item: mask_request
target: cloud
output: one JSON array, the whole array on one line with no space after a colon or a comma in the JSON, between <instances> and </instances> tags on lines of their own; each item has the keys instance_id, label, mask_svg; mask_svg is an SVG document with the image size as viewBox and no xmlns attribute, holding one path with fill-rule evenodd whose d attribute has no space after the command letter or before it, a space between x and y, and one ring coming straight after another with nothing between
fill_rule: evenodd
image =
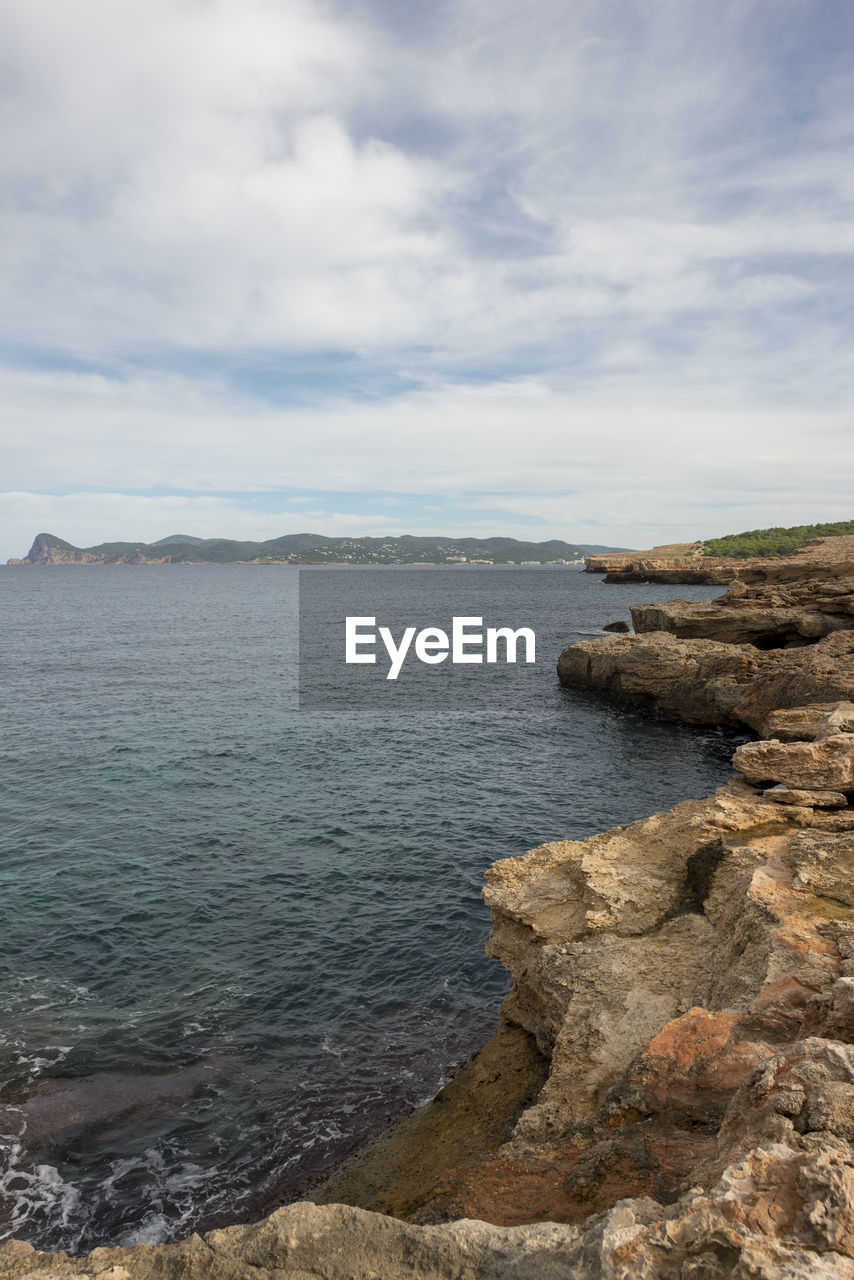
<instances>
[{"instance_id":1,"label":"cloud","mask_svg":"<svg viewBox=\"0 0 854 1280\"><path fill-rule=\"evenodd\" d=\"M278 510L258 511L246 501L219 496L153 495L83 491L60 495L32 492L0 492L0 553L3 559L24 557L35 533L61 531L61 536L74 545L86 547L117 539L117 529L123 541L153 542L177 532L203 537L223 537L260 541L289 532L364 533L372 535L394 531L395 521L378 514L335 513L334 509L301 510L296 514L288 508L295 499L281 499Z\"/></svg>"},{"instance_id":2,"label":"cloud","mask_svg":"<svg viewBox=\"0 0 854 1280\"><path fill-rule=\"evenodd\" d=\"M7 15L6 60L15 70L10 97L27 128L7 132L1 159L12 195L5 216L6 269L16 304L7 338L111 360L177 346L184 350L331 349L376 353L422 346L450 365L464 352L507 356L534 343L552 360L556 342L593 317L665 320L701 308L719 321L767 305L768 293L730 286L743 275L781 276L774 302L804 296L812 259L851 253L850 180L815 127L790 128L790 154L766 154L770 110L785 91L742 43L749 6L724 5L714 16L700 6L517 5L449 4L442 39L407 47L364 8L358 16L314 5L156 0L143 11L95 0L62 11L47 0Z\"/></svg>"},{"instance_id":3,"label":"cloud","mask_svg":"<svg viewBox=\"0 0 854 1280\"><path fill-rule=\"evenodd\" d=\"M830 3L817 15L797 0L686 2L451 0L417 11L382 0L345 5L326 0L155 0L143 7L92 0L65 7L35 0L4 9L0 35L5 105L15 125L0 136L0 260L8 303L0 327L6 412L2 453L9 487L36 492L285 490L494 494L585 494L578 520L612 512L615 530L703 520L710 478L734 505L725 527L770 485L819 517L836 502L849 394L854 112L846 89L847 6Z\"/></svg>"},{"instance_id":4,"label":"cloud","mask_svg":"<svg viewBox=\"0 0 854 1280\"><path fill-rule=\"evenodd\" d=\"M380 402L338 399L311 406L277 407L231 391L219 381L147 376L114 382L99 375L25 373L0 378L0 394L25 429L5 446L7 469L29 493L70 491L116 521L111 537L130 537L133 511L172 515L160 493L183 489L212 534L264 527L266 536L303 527L310 516L317 532L347 529L338 520L349 509L354 530L361 504L281 502L281 525L269 520L276 494L287 492L408 495L391 517L377 498L365 499L375 532L406 532L421 526L425 504L445 494L445 509L430 531L502 533L502 519L532 535L636 546L662 540L656 529L690 538L735 527L779 523L849 517L852 467L845 445L851 414L834 408L743 409L736 413L727 398L698 409L690 394L662 396L636 381L637 395L621 384L583 394L531 378L481 384L441 384ZM34 522L43 529L70 508L57 500ZM105 508L97 492L115 493L135 489L123 515L118 497ZM19 522L16 548L36 530ZM260 515L252 509L259 492L271 495ZM41 449L33 451L28 423L36 423ZM157 523L158 537L174 530L172 519ZM49 530L72 538L65 525Z\"/></svg>"}]
</instances>

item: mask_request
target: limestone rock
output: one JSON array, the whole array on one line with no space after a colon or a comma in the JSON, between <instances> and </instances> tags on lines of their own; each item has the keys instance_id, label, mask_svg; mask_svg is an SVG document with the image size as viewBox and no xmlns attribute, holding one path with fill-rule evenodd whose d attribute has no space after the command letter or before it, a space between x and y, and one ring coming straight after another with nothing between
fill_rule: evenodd
<instances>
[{"instance_id":1,"label":"limestone rock","mask_svg":"<svg viewBox=\"0 0 854 1280\"><path fill-rule=\"evenodd\" d=\"M561 1280L581 1262L583 1241L577 1229L552 1223L521 1228L498 1228L479 1222L464 1222L435 1227L420 1227L347 1206L318 1206L304 1201L278 1210L260 1223L217 1230L171 1245L97 1249L85 1258L73 1259L40 1253L24 1245L0 1245L0 1277L4 1280L59 1280L87 1276L94 1280L242 1280L250 1275L255 1280L391 1280L410 1276L420 1280L456 1280L462 1276L487 1280Z\"/></svg>"},{"instance_id":2,"label":"limestone rock","mask_svg":"<svg viewBox=\"0 0 854 1280\"><path fill-rule=\"evenodd\" d=\"M842 808L847 806L847 798L845 794L836 791L799 789L795 789L778 785L764 791L765 797L778 804L831 808Z\"/></svg>"},{"instance_id":3,"label":"limestone rock","mask_svg":"<svg viewBox=\"0 0 854 1280\"><path fill-rule=\"evenodd\" d=\"M848 872L854 858L852 835L820 834L793 821L767 822L771 803L737 783L720 791L696 824L690 856L686 806L659 816L656 838L679 842L683 894L669 921L647 928L616 895L608 929L595 917L562 916L575 938L561 948L555 935L558 916L550 915L548 941L536 919L558 891L557 863L568 858L588 885L608 846L534 850L528 879L519 859L498 865L498 896L508 911L523 910L513 956L516 1010L533 1007L532 992L551 984L550 1015L554 1021L562 998L566 1019L554 1037L551 1075L540 1099L519 1121L514 1138L495 1157L444 1175L420 1218L475 1216L496 1223L513 1223L543 1214L592 1233L594 1221L624 1226L596 1256L586 1244L577 1275L655 1280L720 1277L854 1276L854 1050L844 1040L854 1035L854 979L839 972L854 963L854 910ZM652 1010L648 971L657 956L659 973L675 963L697 980L694 991L637 1053L630 1032L621 1058L602 1031L621 982L626 1006ZM638 836L631 826L607 835L626 850ZM682 920L682 952L677 960L671 927ZM493 946L511 937L499 914ZM614 930L633 918L638 933L617 935ZM537 867L545 876L545 897L536 897ZM633 874L644 880L643 860L635 856Z\"/></svg>"},{"instance_id":4,"label":"limestone rock","mask_svg":"<svg viewBox=\"0 0 854 1280\"><path fill-rule=\"evenodd\" d=\"M849 702L837 703L812 704L771 711L760 727L760 737L771 738L786 742L817 739L826 728L829 714L838 706L847 707Z\"/></svg>"},{"instance_id":5,"label":"limestone rock","mask_svg":"<svg viewBox=\"0 0 854 1280\"><path fill-rule=\"evenodd\" d=\"M737 749L733 758L734 767L751 782L757 783L773 781L795 789L806 788L844 792L854 790L854 734L836 734L813 742L780 742L772 739L743 744Z\"/></svg>"},{"instance_id":6,"label":"limestone rock","mask_svg":"<svg viewBox=\"0 0 854 1280\"><path fill-rule=\"evenodd\" d=\"M764 652L752 645L727 643L704 639L686 640L661 632L641 635L602 637L572 644L561 653L558 663L558 679L567 687L601 690L638 705L658 709L695 723L742 725L758 731L768 716L782 708L801 708L809 704L832 705L851 698L854 688L854 631L838 631L810 646Z\"/></svg>"},{"instance_id":7,"label":"limestone rock","mask_svg":"<svg viewBox=\"0 0 854 1280\"><path fill-rule=\"evenodd\" d=\"M763 649L783 648L812 642L834 631L854 626L853 618L809 608L761 606L748 607L722 607L718 601L696 601L680 599L664 603L632 606L631 611L635 633L665 632L685 638L703 638L737 644L749 643Z\"/></svg>"},{"instance_id":8,"label":"limestone rock","mask_svg":"<svg viewBox=\"0 0 854 1280\"><path fill-rule=\"evenodd\" d=\"M624 634L630 633L631 629L630 625L623 620L619 620L604 625L602 631Z\"/></svg>"},{"instance_id":9,"label":"limestone rock","mask_svg":"<svg viewBox=\"0 0 854 1280\"><path fill-rule=\"evenodd\" d=\"M704 556L702 543L665 545L642 551L596 554L585 559L585 572L605 574L605 582L642 582L727 584L735 580L745 584L794 584L806 579L824 578L834 581L854 574L854 535L818 537L787 556L743 558Z\"/></svg>"},{"instance_id":10,"label":"limestone rock","mask_svg":"<svg viewBox=\"0 0 854 1280\"><path fill-rule=\"evenodd\" d=\"M838 733L854 733L854 702L847 701L836 704L826 717L817 736L821 738L833 736Z\"/></svg>"},{"instance_id":11,"label":"limestone rock","mask_svg":"<svg viewBox=\"0 0 854 1280\"><path fill-rule=\"evenodd\" d=\"M810 831L800 833L790 844L789 861L795 872L794 884L798 888L854 908L854 833L843 833L830 836Z\"/></svg>"}]
</instances>

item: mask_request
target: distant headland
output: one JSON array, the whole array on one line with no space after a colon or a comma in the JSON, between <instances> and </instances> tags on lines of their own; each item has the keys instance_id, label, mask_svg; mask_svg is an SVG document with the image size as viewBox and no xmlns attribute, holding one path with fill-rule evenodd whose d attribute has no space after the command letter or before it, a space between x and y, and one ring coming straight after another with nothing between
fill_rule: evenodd
<instances>
[{"instance_id":1,"label":"distant headland","mask_svg":"<svg viewBox=\"0 0 854 1280\"><path fill-rule=\"evenodd\" d=\"M505 537L478 538L430 537L415 535L368 537L331 537L307 533L291 534L261 542L226 539L203 539L178 533L149 544L138 542L112 542L81 549L49 533L39 533L24 559L9 559L9 565L154 564L274 564L405 565L420 564L452 566L466 564L482 565L543 564L561 565L580 561L588 555L627 550L591 544L572 544L559 540L532 542Z\"/></svg>"}]
</instances>

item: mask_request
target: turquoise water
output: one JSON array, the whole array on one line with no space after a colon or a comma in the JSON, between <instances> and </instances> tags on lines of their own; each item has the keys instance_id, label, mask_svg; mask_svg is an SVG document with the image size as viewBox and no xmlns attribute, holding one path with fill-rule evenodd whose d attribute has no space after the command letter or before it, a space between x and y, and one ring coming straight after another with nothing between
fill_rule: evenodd
<instances>
[{"instance_id":1,"label":"turquoise water","mask_svg":"<svg viewBox=\"0 0 854 1280\"><path fill-rule=\"evenodd\" d=\"M518 572L515 604L537 615L541 663L524 682L481 686L477 699L398 716L343 706L296 710L297 572L290 569L243 566L1 568L0 731L0 1150L0 1230L46 1246L82 1250L107 1241L157 1240L254 1215L298 1194L387 1119L426 1099L491 1030L507 980L502 967L482 955L490 921L478 895L485 867L553 838L579 837L710 790L729 774L730 735L671 723L557 686L553 665L561 646L626 613L630 601L671 598L673 588L611 586L572 570ZM89 1120L24 1127L23 1102L48 1079L85 1080ZM431 572L374 571L366 588L377 600L404 587L416 600ZM678 594L707 599L715 590L685 587Z\"/></svg>"}]
</instances>

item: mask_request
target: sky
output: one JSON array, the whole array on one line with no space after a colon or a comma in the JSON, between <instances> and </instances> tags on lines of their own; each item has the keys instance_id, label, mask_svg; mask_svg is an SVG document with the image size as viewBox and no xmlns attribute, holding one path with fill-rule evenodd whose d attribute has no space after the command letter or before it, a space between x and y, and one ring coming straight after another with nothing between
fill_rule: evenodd
<instances>
[{"instance_id":1,"label":"sky","mask_svg":"<svg viewBox=\"0 0 854 1280\"><path fill-rule=\"evenodd\" d=\"M189 0L0 0L0 274L0 558L23 555L39 530L84 546L107 540L153 540L174 533L261 539L289 533L498 535L639 547L759 527L852 518L853 100L854 5L846 0Z\"/></svg>"}]
</instances>

